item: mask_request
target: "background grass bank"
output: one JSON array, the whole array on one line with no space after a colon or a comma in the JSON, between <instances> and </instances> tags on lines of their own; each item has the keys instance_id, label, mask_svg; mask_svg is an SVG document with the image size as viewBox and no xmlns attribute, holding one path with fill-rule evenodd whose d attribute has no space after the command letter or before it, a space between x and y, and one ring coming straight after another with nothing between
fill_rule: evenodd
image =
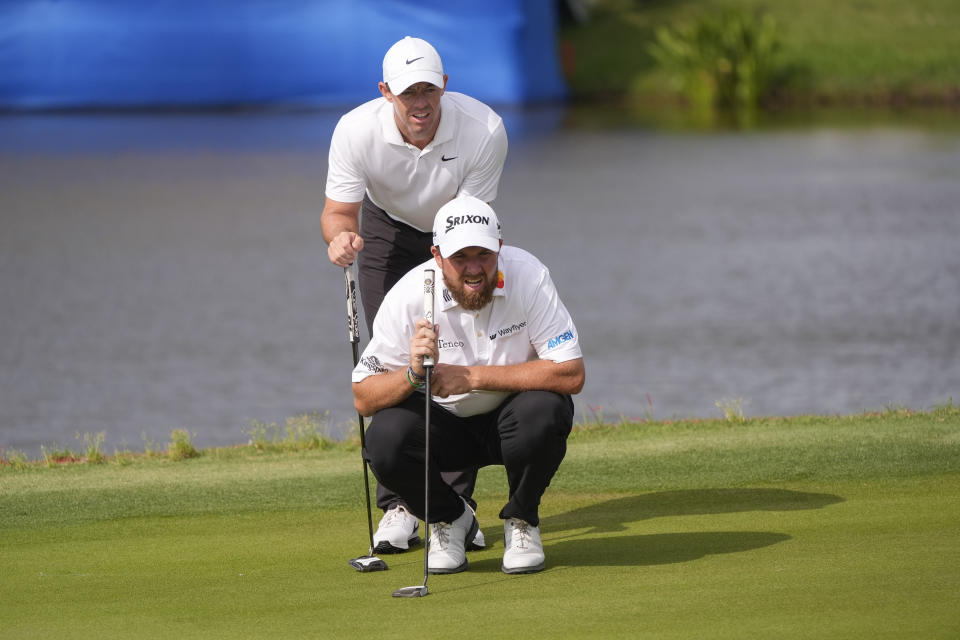
<instances>
[{"instance_id":1,"label":"background grass bank","mask_svg":"<svg viewBox=\"0 0 960 640\"><path fill-rule=\"evenodd\" d=\"M535 629L535 637L780 638L954 638L960 631L954 596L960 588L960 504L960 412L950 405L928 412L889 411L866 417L723 420L588 426L572 436L568 455L544 501L542 512L548 570L533 576L506 576L500 572L501 526L495 515L506 496L502 468L483 469L478 486L479 515L490 549L470 554L471 570L461 575L430 577L430 596L420 600L391 599L393 589L420 581L422 551L387 558L390 571L358 575L346 560L367 550L360 461L346 446L300 452L204 451L194 459L138 458L127 464L40 466L0 472L0 625L8 637L223 637L369 637L399 630L446 629L455 620L461 637L513 637L522 629Z\"/></svg>"},{"instance_id":2,"label":"background grass bank","mask_svg":"<svg viewBox=\"0 0 960 640\"><path fill-rule=\"evenodd\" d=\"M649 50L658 28L693 24L704 17L727 12L768 15L774 19L782 45L779 54L793 69L788 83L780 89L780 100L792 104L960 104L960 57L957 53L960 29L960 4L946 0L919 0L907 3L890 0L781 2L770 3L763 0L714 0L666 2L636 2L632 0L593 0L587 22L567 25L562 34L567 79L576 98L587 99L616 96L649 101L663 101L677 95L668 75L657 65Z\"/></svg>"}]
</instances>

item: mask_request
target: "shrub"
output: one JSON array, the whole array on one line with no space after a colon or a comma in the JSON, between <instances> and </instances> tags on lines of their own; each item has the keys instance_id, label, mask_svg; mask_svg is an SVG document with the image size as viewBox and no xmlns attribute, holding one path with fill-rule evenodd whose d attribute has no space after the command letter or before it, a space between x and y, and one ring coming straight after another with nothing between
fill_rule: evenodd
<instances>
[{"instance_id":1,"label":"shrub","mask_svg":"<svg viewBox=\"0 0 960 640\"><path fill-rule=\"evenodd\" d=\"M327 427L328 415L315 412L287 418L285 424L285 436L280 435L280 426L274 422L267 424L257 420L253 420L248 434L250 437L249 444L259 451L293 451L324 450L332 447L333 441L324 434Z\"/></svg>"},{"instance_id":2,"label":"shrub","mask_svg":"<svg viewBox=\"0 0 960 640\"><path fill-rule=\"evenodd\" d=\"M80 458L73 453L69 448L60 449L55 443L49 450L45 445L41 445L41 454L47 467L51 467L63 464L74 463L80 461Z\"/></svg>"},{"instance_id":3,"label":"shrub","mask_svg":"<svg viewBox=\"0 0 960 640\"><path fill-rule=\"evenodd\" d=\"M85 458L87 463L92 464L101 464L107 459L101 449L105 439L105 432L102 431L95 434L85 433L81 435L77 433L77 439L83 441Z\"/></svg>"},{"instance_id":4,"label":"shrub","mask_svg":"<svg viewBox=\"0 0 960 640\"><path fill-rule=\"evenodd\" d=\"M730 12L725 12L715 16L704 16L694 24L671 29L667 27L657 29L654 42L649 49L654 58L670 76L675 86L698 108L755 108L763 98L769 95L782 75L784 67L779 60L780 41L776 24L772 17Z\"/></svg>"},{"instance_id":5,"label":"shrub","mask_svg":"<svg viewBox=\"0 0 960 640\"><path fill-rule=\"evenodd\" d=\"M715 402L716 407L724 414L724 418L729 422L739 424L745 422L746 418L743 412L742 406L743 402L743 398L731 399L726 398Z\"/></svg>"},{"instance_id":6,"label":"shrub","mask_svg":"<svg viewBox=\"0 0 960 640\"><path fill-rule=\"evenodd\" d=\"M190 458L198 457L200 454L191 441L189 432L182 429L174 429L171 434L171 441L168 451L168 456L171 460L178 461Z\"/></svg>"},{"instance_id":7,"label":"shrub","mask_svg":"<svg viewBox=\"0 0 960 640\"><path fill-rule=\"evenodd\" d=\"M24 470L29 463L29 459L25 453L21 451L13 449L9 449L4 455L2 451L0 451L0 464L5 465L10 465L11 468L18 471Z\"/></svg>"}]
</instances>

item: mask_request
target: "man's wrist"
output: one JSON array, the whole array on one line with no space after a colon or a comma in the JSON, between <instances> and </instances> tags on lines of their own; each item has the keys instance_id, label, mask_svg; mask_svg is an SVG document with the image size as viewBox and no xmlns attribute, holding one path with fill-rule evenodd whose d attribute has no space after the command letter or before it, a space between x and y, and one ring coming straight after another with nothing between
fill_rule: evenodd
<instances>
[{"instance_id":1,"label":"man's wrist","mask_svg":"<svg viewBox=\"0 0 960 640\"><path fill-rule=\"evenodd\" d=\"M406 376L408 383L416 389L420 389L424 387L426 382L426 376L422 376L413 371L412 366L408 366L406 372Z\"/></svg>"},{"instance_id":2,"label":"man's wrist","mask_svg":"<svg viewBox=\"0 0 960 640\"><path fill-rule=\"evenodd\" d=\"M412 365L408 365L408 370L413 378L419 381L425 381L426 377L425 374L419 374L413 369Z\"/></svg>"}]
</instances>

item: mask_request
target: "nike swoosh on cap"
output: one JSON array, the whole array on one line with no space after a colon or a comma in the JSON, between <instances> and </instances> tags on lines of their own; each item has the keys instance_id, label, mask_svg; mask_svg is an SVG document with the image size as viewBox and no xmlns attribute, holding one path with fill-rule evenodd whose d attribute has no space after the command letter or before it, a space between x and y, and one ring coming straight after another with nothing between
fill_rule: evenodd
<instances>
[{"instance_id":1,"label":"nike swoosh on cap","mask_svg":"<svg viewBox=\"0 0 960 640\"><path fill-rule=\"evenodd\" d=\"M406 60L406 64L409 65L418 60L423 59L423 56L412 59L413 60L409 59Z\"/></svg>"}]
</instances>

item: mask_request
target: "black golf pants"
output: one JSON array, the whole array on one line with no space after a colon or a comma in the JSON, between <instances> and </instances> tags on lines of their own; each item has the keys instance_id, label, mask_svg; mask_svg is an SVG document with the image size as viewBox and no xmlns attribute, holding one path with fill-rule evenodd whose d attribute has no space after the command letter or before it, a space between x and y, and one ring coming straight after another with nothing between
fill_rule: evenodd
<instances>
[{"instance_id":1,"label":"black golf pants","mask_svg":"<svg viewBox=\"0 0 960 640\"><path fill-rule=\"evenodd\" d=\"M464 418L455 416L435 403L431 404L429 486L429 522L451 522L462 514L463 506L456 491L442 480L441 471L498 464L505 466L509 488L509 500L499 514L500 518L520 518L538 527L540 500L566 453L566 441L572 427L574 408L571 396L545 391L528 391L511 395L493 412ZM392 488L401 496L415 516L424 519L424 503L425 401L422 393L413 393L404 403L376 412L366 433L366 448L363 454L380 482Z\"/></svg>"}]
</instances>

